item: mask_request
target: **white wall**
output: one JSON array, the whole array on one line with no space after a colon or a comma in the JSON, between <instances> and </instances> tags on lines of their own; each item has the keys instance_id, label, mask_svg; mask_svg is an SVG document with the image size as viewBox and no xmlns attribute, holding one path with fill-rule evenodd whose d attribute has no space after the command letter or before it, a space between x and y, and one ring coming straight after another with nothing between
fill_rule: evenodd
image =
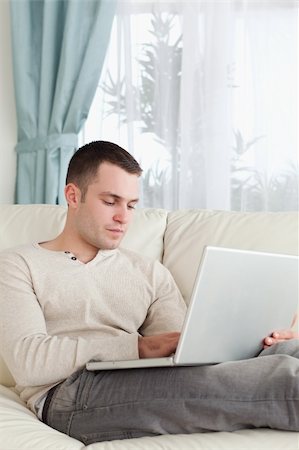
<instances>
[{"instance_id":1,"label":"white wall","mask_svg":"<svg viewBox=\"0 0 299 450\"><path fill-rule=\"evenodd\" d=\"M14 93L12 69L11 44L10 25L9 0L0 0L0 204L8 203L10 204L14 203L14 191L16 171L16 157L14 148L17 141L17 130L14 97Z\"/></svg>"}]
</instances>

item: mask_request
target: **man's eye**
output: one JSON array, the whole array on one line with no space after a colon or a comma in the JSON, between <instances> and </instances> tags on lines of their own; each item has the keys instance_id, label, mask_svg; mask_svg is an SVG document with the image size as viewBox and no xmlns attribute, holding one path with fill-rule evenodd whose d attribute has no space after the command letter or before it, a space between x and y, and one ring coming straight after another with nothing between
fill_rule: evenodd
<instances>
[{"instance_id":1,"label":"man's eye","mask_svg":"<svg viewBox=\"0 0 299 450\"><path fill-rule=\"evenodd\" d=\"M128 209L133 210L135 209L135 205L128 205L128 207L127 205Z\"/></svg>"},{"instance_id":2,"label":"man's eye","mask_svg":"<svg viewBox=\"0 0 299 450\"><path fill-rule=\"evenodd\" d=\"M109 206L113 206L114 204L114 202L103 201L104 203L105 204Z\"/></svg>"}]
</instances>

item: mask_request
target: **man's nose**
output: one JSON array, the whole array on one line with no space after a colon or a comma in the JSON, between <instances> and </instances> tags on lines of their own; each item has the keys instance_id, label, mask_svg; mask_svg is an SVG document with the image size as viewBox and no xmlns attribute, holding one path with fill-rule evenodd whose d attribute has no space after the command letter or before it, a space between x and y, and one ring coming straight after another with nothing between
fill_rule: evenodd
<instances>
[{"instance_id":1,"label":"man's nose","mask_svg":"<svg viewBox=\"0 0 299 450\"><path fill-rule=\"evenodd\" d=\"M124 224L126 224L128 221L128 212L127 207L119 207L115 214L114 215L113 219L118 222Z\"/></svg>"}]
</instances>

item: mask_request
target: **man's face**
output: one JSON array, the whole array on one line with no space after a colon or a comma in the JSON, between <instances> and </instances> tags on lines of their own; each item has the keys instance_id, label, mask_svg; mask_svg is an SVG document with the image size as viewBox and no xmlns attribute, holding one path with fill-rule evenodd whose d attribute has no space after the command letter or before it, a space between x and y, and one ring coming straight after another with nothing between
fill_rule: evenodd
<instances>
[{"instance_id":1,"label":"man's face","mask_svg":"<svg viewBox=\"0 0 299 450\"><path fill-rule=\"evenodd\" d=\"M132 219L134 208L138 200L138 176L135 174L130 174L124 170L112 164L104 162L99 166L97 178L89 185L86 193L84 202L79 201L74 217L76 230L82 242L98 249L112 249L118 247L127 230L128 226Z\"/></svg>"}]
</instances>

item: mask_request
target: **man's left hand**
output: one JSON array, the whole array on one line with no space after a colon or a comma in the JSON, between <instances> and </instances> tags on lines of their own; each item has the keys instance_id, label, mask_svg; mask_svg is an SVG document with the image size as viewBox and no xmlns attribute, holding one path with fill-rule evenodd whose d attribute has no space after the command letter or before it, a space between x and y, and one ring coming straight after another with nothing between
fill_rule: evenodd
<instances>
[{"instance_id":1,"label":"man's left hand","mask_svg":"<svg viewBox=\"0 0 299 450\"><path fill-rule=\"evenodd\" d=\"M285 341L292 339L299 339L299 333L296 332L292 330L280 330L282 331L277 331L273 332L270 336L267 336L264 340L264 344L263 348L265 349L268 348L277 343Z\"/></svg>"}]
</instances>

